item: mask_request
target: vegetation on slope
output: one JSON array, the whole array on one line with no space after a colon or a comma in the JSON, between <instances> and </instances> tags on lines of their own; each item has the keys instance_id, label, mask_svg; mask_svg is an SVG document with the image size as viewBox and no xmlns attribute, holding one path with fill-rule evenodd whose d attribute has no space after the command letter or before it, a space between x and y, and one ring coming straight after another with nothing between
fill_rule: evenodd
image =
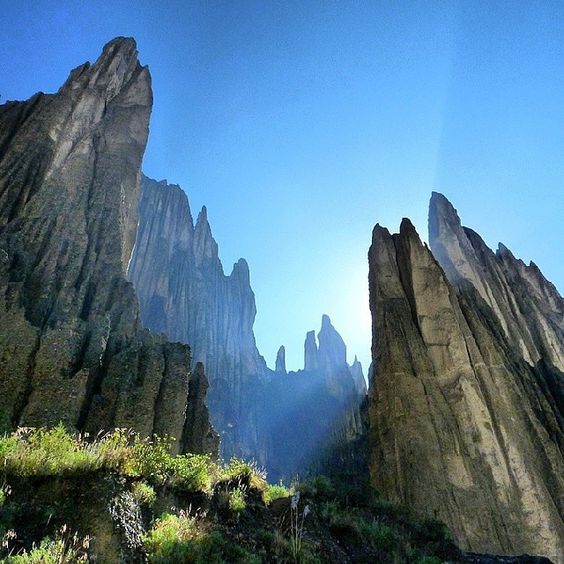
<instances>
[{"instance_id":1,"label":"vegetation on slope","mask_svg":"<svg viewBox=\"0 0 564 564\"><path fill-rule=\"evenodd\" d=\"M0 561L6 563L73 562L228 563L255 564L271 562L409 562L430 564L457 557L459 553L442 524L417 522L406 510L384 502L368 489L349 480L337 484L322 476L287 489L283 484L269 485L264 474L252 464L236 459L223 465L204 455L171 455L172 439L158 437L151 441L121 430L91 440L68 432L60 426L53 429L21 429L0 439L0 538L2 542Z\"/></svg>"}]
</instances>

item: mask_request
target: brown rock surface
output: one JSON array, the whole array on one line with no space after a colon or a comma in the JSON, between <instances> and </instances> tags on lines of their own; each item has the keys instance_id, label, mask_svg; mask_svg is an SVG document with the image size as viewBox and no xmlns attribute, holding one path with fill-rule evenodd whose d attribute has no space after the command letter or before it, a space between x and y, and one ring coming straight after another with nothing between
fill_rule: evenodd
<instances>
[{"instance_id":1,"label":"brown rock surface","mask_svg":"<svg viewBox=\"0 0 564 564\"><path fill-rule=\"evenodd\" d=\"M557 391L563 375L542 362L530 365L507 338L495 312L472 292L460 292L451 286L443 271L408 220L403 220L399 234L392 235L385 229L376 225L369 254L370 305L373 317L373 352L374 372L369 398L370 424L371 475L374 486L389 497L404 502L419 512L445 521L465 549L501 554L531 553L549 556L557 562L563 561L564 533L563 513L564 491L564 462L562 451L561 397Z\"/></svg>"},{"instance_id":2,"label":"brown rock surface","mask_svg":"<svg viewBox=\"0 0 564 564\"><path fill-rule=\"evenodd\" d=\"M42 425L63 421L76 428L96 431L116 426L131 427L144 434L167 433L180 439L183 432L189 381L189 349L183 345L169 343L141 328L136 295L125 274L136 234L141 160L147 139L152 99L150 72L138 62L135 41L118 37L106 45L97 63L78 66L56 94L38 93L26 102L9 102L0 107L0 409L13 425Z\"/></svg>"}]
</instances>

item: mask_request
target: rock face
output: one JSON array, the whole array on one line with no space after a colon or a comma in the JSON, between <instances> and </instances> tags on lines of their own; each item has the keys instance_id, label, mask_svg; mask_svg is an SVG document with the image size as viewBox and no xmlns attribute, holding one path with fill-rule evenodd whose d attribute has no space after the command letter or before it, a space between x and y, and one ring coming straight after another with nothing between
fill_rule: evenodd
<instances>
[{"instance_id":1,"label":"rock face","mask_svg":"<svg viewBox=\"0 0 564 564\"><path fill-rule=\"evenodd\" d=\"M276 480L280 478L291 478L299 473L303 475L306 470L329 472L332 466L343 465L342 457L350 455L347 446L366 434L366 422L361 414L360 407L366 395L366 386L360 363L356 359L353 367L346 363L346 346L327 315L323 315L321 329L316 337L314 330L307 333L304 345L304 369L293 372L277 371L266 387L264 396L266 407L264 421L269 436L276 440L271 446L268 461L269 474ZM361 377L364 387L356 380ZM334 456L338 449L339 457Z\"/></svg>"},{"instance_id":2,"label":"rock face","mask_svg":"<svg viewBox=\"0 0 564 564\"><path fill-rule=\"evenodd\" d=\"M201 211L194 226L187 196L178 186L142 177L138 233L127 276L134 285L139 298L144 326L156 332L164 333L172 340L190 344L194 362L202 362L210 382L208 401L214 426L220 432L222 455L227 458L234 455L257 459L263 464L266 446L259 430L258 411L261 405L261 383L268 372L265 361L258 352L255 342L253 327L256 310L254 295L250 285L248 266L244 259L238 260L229 276L225 275L218 254L218 246L212 235L205 206Z\"/></svg>"},{"instance_id":3,"label":"rock face","mask_svg":"<svg viewBox=\"0 0 564 564\"><path fill-rule=\"evenodd\" d=\"M433 253L443 268L449 280L459 291L468 294L474 289L496 316L508 340L517 347L522 357L533 366L541 360L564 372L564 301L554 286L548 281L533 262L528 266L514 256L501 242L496 253L491 251L475 231L462 226L456 210L442 194L433 193L429 211L429 240Z\"/></svg>"},{"instance_id":4,"label":"rock face","mask_svg":"<svg viewBox=\"0 0 564 564\"><path fill-rule=\"evenodd\" d=\"M295 373L286 371L284 346L278 352L275 371L269 370L256 345L253 330L256 308L247 263L242 259L235 264L231 275L225 276L204 206L194 226L187 196L179 187L143 177L137 238L128 273L139 297L143 322L152 331L165 333L169 338L190 344L194 360L203 363L210 382L209 405L214 427L220 432L222 457L240 456L254 460L268 469L270 478L292 477L298 472L303 473L317 454L316 449L322 450L339 437L344 440L356 435L362 427L358 407L366 391L360 363L353 370L347 365L345 344L327 316L323 317L318 346L314 330L307 334L305 348L305 370Z\"/></svg>"},{"instance_id":5,"label":"rock face","mask_svg":"<svg viewBox=\"0 0 564 564\"><path fill-rule=\"evenodd\" d=\"M9 102L0 107L0 410L12 425L42 425L62 421L75 428L94 431L120 426L133 428L143 434L167 433L178 438L181 449L201 450L202 440L187 441L186 412L190 383L188 347L154 336L141 327L135 293L125 274L136 234L141 159L147 139L152 99L150 72L138 63L135 41L119 37L106 45L96 64L87 63L73 70L65 84L53 95L38 93L26 102ZM198 425L207 427L205 407L201 407Z\"/></svg>"},{"instance_id":6,"label":"rock face","mask_svg":"<svg viewBox=\"0 0 564 564\"><path fill-rule=\"evenodd\" d=\"M563 375L553 363L560 355L555 345L561 341L562 299L535 267L526 267L503 250L496 257L473 232L462 228L453 209L443 197L434 194L430 217L430 239L443 268L420 240L409 220L403 220L399 234L392 235L385 229L376 225L369 254L370 305L373 317L373 377L369 400L371 468L372 482L378 490L415 508L419 512L445 521L466 550L496 553L532 553L545 555L560 563L564 558L564 475L562 410L564 406ZM531 292L530 304L526 305L524 292Z\"/></svg>"},{"instance_id":7,"label":"rock face","mask_svg":"<svg viewBox=\"0 0 564 564\"><path fill-rule=\"evenodd\" d=\"M275 372L285 374L287 373L286 367L285 356L285 347L281 346L278 351L275 363Z\"/></svg>"}]
</instances>

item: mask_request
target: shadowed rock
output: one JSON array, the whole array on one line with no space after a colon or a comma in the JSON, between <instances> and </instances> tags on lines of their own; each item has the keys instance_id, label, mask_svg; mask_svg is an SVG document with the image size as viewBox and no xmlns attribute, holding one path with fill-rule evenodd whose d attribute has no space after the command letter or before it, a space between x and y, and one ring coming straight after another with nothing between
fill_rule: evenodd
<instances>
[{"instance_id":1,"label":"shadowed rock","mask_svg":"<svg viewBox=\"0 0 564 564\"><path fill-rule=\"evenodd\" d=\"M141 185L140 216L135 248L129 266L128 275L139 297L144 325L151 330L164 333L172 340L190 344L194 361L203 363L210 384L208 402L214 426L221 435L222 456L229 458L234 455L255 459L264 465L267 448L259 427L259 411L262 405L262 383L269 372L257 349L253 332L256 309L247 262L242 258L235 264L231 274L226 277L218 253L218 246L213 237L205 205L201 210L194 226L187 196L180 187L142 177Z\"/></svg>"},{"instance_id":2,"label":"shadowed rock","mask_svg":"<svg viewBox=\"0 0 564 564\"><path fill-rule=\"evenodd\" d=\"M87 63L73 70L57 94L38 93L26 102L9 102L0 107L0 409L14 425L47 425L62 421L77 428L96 431L117 426L135 429L146 436L158 431L182 439L188 395L190 354L187 346L169 343L141 328L136 297L125 275L137 228L140 166L147 139L152 99L150 72L138 62L135 41L119 37L105 46L101 57L92 65Z\"/></svg>"},{"instance_id":3,"label":"shadowed rock","mask_svg":"<svg viewBox=\"0 0 564 564\"><path fill-rule=\"evenodd\" d=\"M277 353L275 365L275 372L285 374L287 373L286 367L285 356L285 347L282 345L279 349Z\"/></svg>"},{"instance_id":4,"label":"shadowed rock","mask_svg":"<svg viewBox=\"0 0 564 564\"><path fill-rule=\"evenodd\" d=\"M470 263L463 259L475 246L468 238L451 240L457 234L456 219L449 211L439 223L432 219L431 241L436 241L437 232L442 232L443 250L448 248L451 261L472 285L457 280L454 288L427 247L423 245L410 221L403 219L399 234L392 235L377 224L369 254L370 305L373 317L373 357L374 373L370 392L371 474L374 486L385 495L415 508L420 513L446 521L463 547L476 551L506 554L532 553L548 556L560 563L564 541L563 507L564 465L558 391L563 375L542 361L532 365L523 358L521 346L509 339L499 319L500 304L494 309L482 296L483 291L494 303L496 298L488 293L483 258Z\"/></svg>"}]
</instances>

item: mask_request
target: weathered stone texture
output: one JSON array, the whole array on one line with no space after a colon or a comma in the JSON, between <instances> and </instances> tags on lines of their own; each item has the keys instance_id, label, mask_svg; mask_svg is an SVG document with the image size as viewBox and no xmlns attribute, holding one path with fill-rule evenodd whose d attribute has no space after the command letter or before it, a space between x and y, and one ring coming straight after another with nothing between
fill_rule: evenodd
<instances>
[{"instance_id":1,"label":"weathered stone texture","mask_svg":"<svg viewBox=\"0 0 564 564\"><path fill-rule=\"evenodd\" d=\"M238 261L229 276L225 275L218 254L218 246L212 235L205 206L201 211L194 227L187 196L178 186L155 181L143 176L141 193L139 229L128 273L139 297L143 322L148 329L166 334L169 339L190 344L195 362L202 362L210 383L208 401L214 425L221 435L222 454L227 458L233 455L255 458L265 464L266 443L260 427L258 410L261 406L261 383L267 376L268 370L256 347L253 326L256 310L254 295L250 285L248 265L243 258Z\"/></svg>"},{"instance_id":2,"label":"weathered stone texture","mask_svg":"<svg viewBox=\"0 0 564 564\"><path fill-rule=\"evenodd\" d=\"M43 425L63 421L76 428L98 431L116 426L131 427L147 435L156 431L182 438L189 381L189 350L185 345L169 343L141 329L136 296L125 275L136 235L141 161L147 140L152 98L149 70L138 63L135 41L119 37L107 44L95 65L87 63L74 70L56 95L37 94L25 102L7 102L0 109L0 410L16 425Z\"/></svg>"},{"instance_id":3,"label":"weathered stone texture","mask_svg":"<svg viewBox=\"0 0 564 564\"><path fill-rule=\"evenodd\" d=\"M391 235L384 227L375 227L369 255L370 304L373 317L373 354L374 372L369 396L371 468L372 481L378 490L426 515L446 521L465 549L506 554L527 552L549 556L557 562L562 562L564 542L564 477L561 372L539 359L531 365L523 357L523 348L512 343L509 319L505 330L499 316L503 309L490 294L494 307L480 296L489 282L479 270L485 267L479 260L470 266L459 258L465 254L447 238L442 244L456 248L457 265L475 283L452 286L442 269L408 220L403 220L399 234Z\"/></svg>"}]
</instances>

